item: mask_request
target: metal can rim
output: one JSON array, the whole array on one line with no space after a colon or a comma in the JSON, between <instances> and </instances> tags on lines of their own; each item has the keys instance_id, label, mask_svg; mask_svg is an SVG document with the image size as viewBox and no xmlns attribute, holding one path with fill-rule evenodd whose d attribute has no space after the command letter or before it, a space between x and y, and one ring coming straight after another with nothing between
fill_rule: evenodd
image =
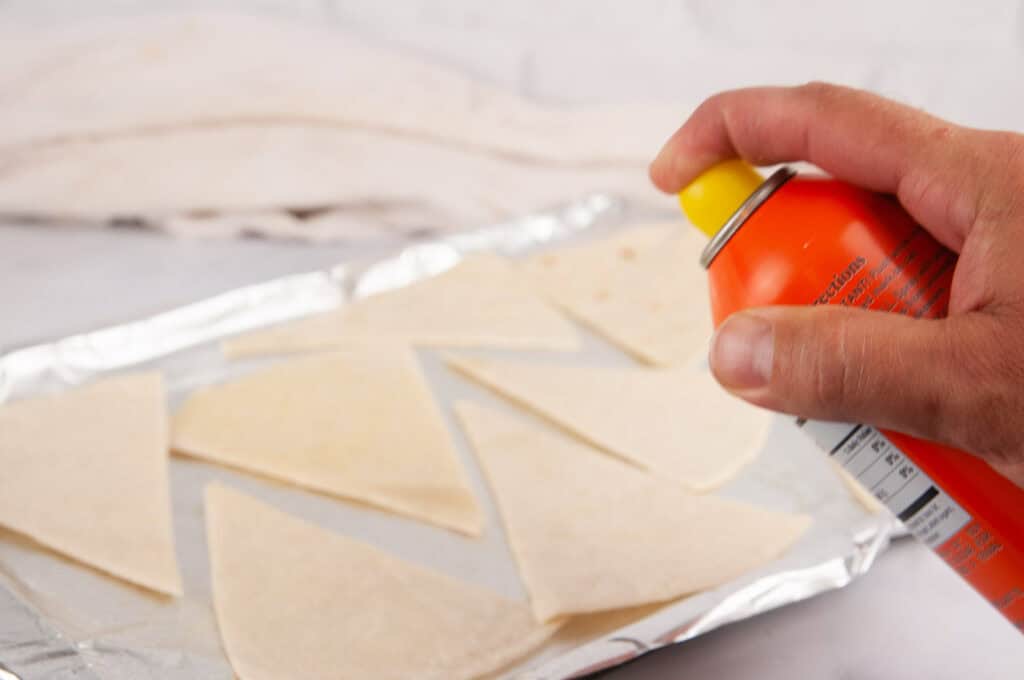
<instances>
[{"instance_id":1,"label":"metal can rim","mask_svg":"<svg viewBox=\"0 0 1024 680\"><path fill-rule=\"evenodd\" d=\"M792 168L785 166L778 169L753 192L730 217L723 226L708 243L703 250L700 257L700 263L706 270L721 250L742 226L746 221L771 195L796 174Z\"/></svg>"}]
</instances>

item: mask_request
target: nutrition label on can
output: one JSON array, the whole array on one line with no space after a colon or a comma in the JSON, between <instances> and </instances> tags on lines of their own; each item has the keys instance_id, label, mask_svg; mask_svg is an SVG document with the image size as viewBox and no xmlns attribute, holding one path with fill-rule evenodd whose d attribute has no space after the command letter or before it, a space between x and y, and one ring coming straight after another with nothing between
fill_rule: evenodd
<instances>
[{"instance_id":1,"label":"nutrition label on can","mask_svg":"<svg viewBox=\"0 0 1024 680\"><path fill-rule=\"evenodd\" d=\"M971 516L940 488L883 434L871 426L823 422L800 419L796 422L820 447L826 451L881 502L887 506L905 525L912 534L931 548L935 550L971 522Z\"/></svg>"}]
</instances>

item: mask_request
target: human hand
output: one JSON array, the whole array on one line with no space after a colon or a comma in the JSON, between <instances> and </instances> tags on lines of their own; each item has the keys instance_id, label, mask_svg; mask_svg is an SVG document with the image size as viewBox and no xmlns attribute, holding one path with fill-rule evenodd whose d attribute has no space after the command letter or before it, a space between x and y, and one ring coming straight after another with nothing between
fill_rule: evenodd
<instances>
[{"instance_id":1,"label":"human hand","mask_svg":"<svg viewBox=\"0 0 1024 680\"><path fill-rule=\"evenodd\" d=\"M803 159L846 181L895 196L915 220L960 257L954 272L948 318L928 320L837 306L759 308L733 314L718 328L710 352L711 369L723 386L744 399L767 408L816 419L863 422L951 445L979 455L1024 487L1024 135L964 128L865 92L817 83L796 88L753 88L721 93L705 101L669 140L650 167L651 178L660 189L674 194L719 160L741 157L759 166Z\"/></svg>"}]
</instances>

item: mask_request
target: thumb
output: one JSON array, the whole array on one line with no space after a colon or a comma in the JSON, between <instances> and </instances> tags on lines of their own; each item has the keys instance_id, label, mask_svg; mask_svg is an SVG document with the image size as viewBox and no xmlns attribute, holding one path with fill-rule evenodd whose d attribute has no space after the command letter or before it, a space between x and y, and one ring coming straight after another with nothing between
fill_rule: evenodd
<instances>
[{"instance_id":1,"label":"thumb","mask_svg":"<svg viewBox=\"0 0 1024 680\"><path fill-rule=\"evenodd\" d=\"M729 317L715 334L710 355L711 370L725 388L748 401L770 409L810 418L872 424L949 444L998 459L1003 454L1019 455L1018 442L1002 441L1015 433L1001 433L990 412L1002 410L997 403L1003 381L990 358L1000 354L998 346L990 347L996 337L982 313L970 313L940 320L913 319L902 315L842 307L779 307L746 310Z\"/></svg>"}]
</instances>

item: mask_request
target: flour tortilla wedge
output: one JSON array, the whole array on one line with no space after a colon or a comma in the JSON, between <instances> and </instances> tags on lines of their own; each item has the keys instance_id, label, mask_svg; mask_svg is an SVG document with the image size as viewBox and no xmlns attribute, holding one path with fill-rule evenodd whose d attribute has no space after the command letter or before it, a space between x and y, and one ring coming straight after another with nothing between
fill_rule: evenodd
<instances>
[{"instance_id":1,"label":"flour tortilla wedge","mask_svg":"<svg viewBox=\"0 0 1024 680\"><path fill-rule=\"evenodd\" d=\"M697 261L706 241L695 230L682 226L646 225L598 242L534 256L525 264L525 270L535 285L550 299L579 321L643 362L658 366L674 366L687 363L697 354L706 349L712 331L709 312L706 273Z\"/></svg>"},{"instance_id":2,"label":"flour tortilla wedge","mask_svg":"<svg viewBox=\"0 0 1024 680\"><path fill-rule=\"evenodd\" d=\"M573 300L600 293L621 270L636 266L638 258L652 249L668 241L679 228L678 224L665 222L637 225L620 230L611 235L584 243L561 247L534 255L521 262L520 268L543 295L555 303L568 308Z\"/></svg>"},{"instance_id":3,"label":"flour tortilla wedge","mask_svg":"<svg viewBox=\"0 0 1024 680\"><path fill-rule=\"evenodd\" d=\"M290 360L232 382L211 386L192 395L174 417L173 448L177 452L272 477L315 491L354 500L471 535L479 535L484 519L439 412L411 351L403 345L381 341L374 344L357 344L336 352Z\"/></svg>"},{"instance_id":4,"label":"flour tortilla wedge","mask_svg":"<svg viewBox=\"0 0 1024 680\"><path fill-rule=\"evenodd\" d=\"M473 255L444 273L406 287L373 295L339 310L282 326L248 334L226 342L224 348L226 355L233 358L263 354L297 352L336 346L356 337L380 337L397 338L419 345L467 347L531 348L572 351L578 347L578 337L573 326L531 289L519 272L504 259L495 255Z\"/></svg>"},{"instance_id":5,"label":"flour tortilla wedge","mask_svg":"<svg viewBox=\"0 0 1024 680\"><path fill-rule=\"evenodd\" d=\"M725 483L752 461L763 444L770 422L769 413L727 394L707 371L693 368L657 369L566 365L524 360L498 360L448 355L448 364L476 381L529 408L591 444L634 463L655 474L677 481L692 492L707 492Z\"/></svg>"},{"instance_id":6,"label":"flour tortilla wedge","mask_svg":"<svg viewBox=\"0 0 1024 680\"><path fill-rule=\"evenodd\" d=\"M244 680L282 680L286 678L379 679L468 680L499 670L536 648L558 628L535 624L528 607L476 586L457 582L447 576L401 560L367 544L332 533L288 515L227 487L212 484L206 491L206 515L215 608L224 646L236 674Z\"/></svg>"},{"instance_id":7,"label":"flour tortilla wedge","mask_svg":"<svg viewBox=\"0 0 1024 680\"><path fill-rule=\"evenodd\" d=\"M719 497L686 494L677 486L591 450L584 444L476 404L462 402L455 408L490 482L538 621L550 621L561 617L665 601L728 582L780 555L800 537L810 523L809 517L778 512Z\"/></svg>"},{"instance_id":8,"label":"flour tortilla wedge","mask_svg":"<svg viewBox=\"0 0 1024 680\"><path fill-rule=\"evenodd\" d=\"M20 401L0 407L0 524L78 561L139 586L168 595L182 595L182 585L175 554L168 474L168 450L165 400L162 379L158 373L141 373L105 379L62 394Z\"/></svg>"}]
</instances>

